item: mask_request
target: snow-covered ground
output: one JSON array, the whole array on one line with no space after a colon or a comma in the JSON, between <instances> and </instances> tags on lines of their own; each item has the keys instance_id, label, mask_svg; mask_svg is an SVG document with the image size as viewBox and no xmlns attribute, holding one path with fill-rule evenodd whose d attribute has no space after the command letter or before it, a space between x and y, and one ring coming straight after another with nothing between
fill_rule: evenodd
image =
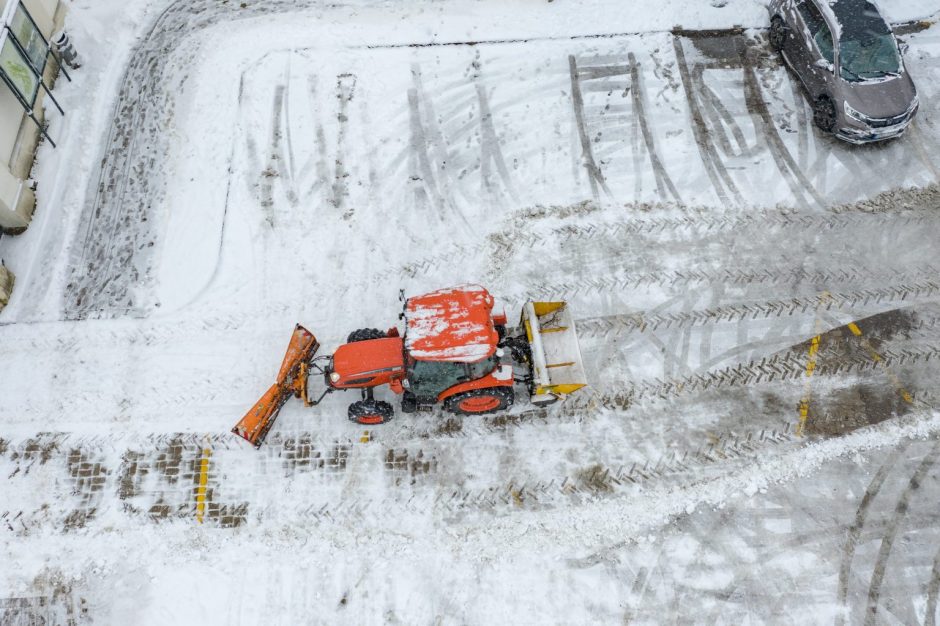
<instances>
[{"instance_id":1,"label":"snow-covered ground","mask_svg":"<svg viewBox=\"0 0 940 626\"><path fill-rule=\"evenodd\" d=\"M51 123L60 148L41 147L37 168L40 209L25 236L0 239L0 255L18 276L14 298L0 317L0 548L0 619L61 623L387 623L934 622L940 584L939 433L933 390L940 350L936 236L940 233L940 26L924 24L905 37L923 108L911 133L887 145L856 148L818 134L798 85L764 43L764 2L459 0L444 2L96 2L73 2L68 26L86 63L71 83L56 86L68 116ZM403 417L367 433L344 419L348 398L336 393L314 411L287 404L267 445L257 452L227 432L273 379L294 322L314 330L328 352L356 327L387 327L397 322L399 288L412 295L462 282L484 283L514 317L526 298L565 298L576 313L591 387L562 407L539 411L519 403L508 416L455 420L438 413ZM896 23L931 17L937 2L883 2Z\"/></svg>"}]
</instances>

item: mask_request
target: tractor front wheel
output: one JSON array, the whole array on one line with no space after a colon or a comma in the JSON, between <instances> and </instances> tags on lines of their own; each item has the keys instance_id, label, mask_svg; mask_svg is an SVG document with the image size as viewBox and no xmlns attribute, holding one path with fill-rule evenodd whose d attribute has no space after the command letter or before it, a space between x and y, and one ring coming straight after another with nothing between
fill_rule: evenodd
<instances>
[{"instance_id":1,"label":"tractor front wheel","mask_svg":"<svg viewBox=\"0 0 940 626\"><path fill-rule=\"evenodd\" d=\"M353 422L364 425L377 425L385 423L391 420L394 413L394 409L390 403L382 401L370 400L361 400L350 405L348 409L348 419Z\"/></svg>"},{"instance_id":2,"label":"tractor front wheel","mask_svg":"<svg viewBox=\"0 0 940 626\"><path fill-rule=\"evenodd\" d=\"M445 401L445 408L452 413L459 415L471 415L492 413L505 410L512 406L514 397L512 388L501 386L474 390L455 395Z\"/></svg>"},{"instance_id":3,"label":"tractor front wheel","mask_svg":"<svg viewBox=\"0 0 940 626\"><path fill-rule=\"evenodd\" d=\"M387 333L377 329L371 328L365 328L363 329L358 329L350 333L347 338L347 343L352 343L388 337Z\"/></svg>"}]
</instances>

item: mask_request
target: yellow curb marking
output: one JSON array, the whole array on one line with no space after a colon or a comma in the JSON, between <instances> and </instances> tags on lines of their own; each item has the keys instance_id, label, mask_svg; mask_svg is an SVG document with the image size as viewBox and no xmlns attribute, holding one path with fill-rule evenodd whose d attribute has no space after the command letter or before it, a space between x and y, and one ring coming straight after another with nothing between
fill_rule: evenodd
<instances>
[{"instance_id":1,"label":"yellow curb marking","mask_svg":"<svg viewBox=\"0 0 940 626\"><path fill-rule=\"evenodd\" d=\"M877 363L881 364L889 378L904 401L909 404L913 404L914 400L911 394L906 390L901 382L897 377L885 363L883 358L871 345L866 338L863 337L861 329L854 322L847 325L849 329L855 336L859 338L862 344L868 351L872 359Z\"/></svg>"},{"instance_id":2,"label":"yellow curb marking","mask_svg":"<svg viewBox=\"0 0 940 626\"><path fill-rule=\"evenodd\" d=\"M207 447L203 449L202 456L200 463L200 469L199 482L196 493L196 518L198 523L203 523L205 511L208 476L209 461L211 454L211 449Z\"/></svg>"},{"instance_id":3,"label":"yellow curb marking","mask_svg":"<svg viewBox=\"0 0 940 626\"><path fill-rule=\"evenodd\" d=\"M796 429L796 435L801 437L804 433L805 428L809 415L809 409L811 394L811 379L816 368L818 353L820 344L822 323L820 310L830 297L830 292L821 292L816 311L815 328L816 335L811 340L806 368L806 380L804 384L804 391L800 401L799 410L799 422Z\"/></svg>"},{"instance_id":4,"label":"yellow curb marking","mask_svg":"<svg viewBox=\"0 0 940 626\"><path fill-rule=\"evenodd\" d=\"M800 402L800 421L796 431L797 436L802 436L808 419L811 388L811 378L815 370L820 341L820 335L817 335L812 338L809 350L809 356L806 368L806 381L804 387L804 392Z\"/></svg>"}]
</instances>

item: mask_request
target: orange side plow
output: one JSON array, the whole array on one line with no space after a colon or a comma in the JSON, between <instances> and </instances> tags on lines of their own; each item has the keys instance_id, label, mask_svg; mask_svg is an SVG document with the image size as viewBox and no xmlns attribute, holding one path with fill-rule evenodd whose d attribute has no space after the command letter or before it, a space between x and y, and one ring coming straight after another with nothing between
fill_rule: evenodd
<instances>
[{"instance_id":1,"label":"orange side plow","mask_svg":"<svg viewBox=\"0 0 940 626\"><path fill-rule=\"evenodd\" d=\"M295 328L275 384L271 386L261 398L231 431L248 441L257 448L260 447L276 419L281 408L292 395L306 398L308 367L320 346L314 335L298 323Z\"/></svg>"}]
</instances>

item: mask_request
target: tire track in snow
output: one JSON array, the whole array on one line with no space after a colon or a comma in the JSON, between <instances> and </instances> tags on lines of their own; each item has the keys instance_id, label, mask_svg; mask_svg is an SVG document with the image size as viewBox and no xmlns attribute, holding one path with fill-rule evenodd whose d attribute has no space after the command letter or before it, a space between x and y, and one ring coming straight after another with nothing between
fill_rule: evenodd
<instances>
[{"instance_id":1,"label":"tire track in snow","mask_svg":"<svg viewBox=\"0 0 940 626\"><path fill-rule=\"evenodd\" d=\"M938 597L940 597L940 549L935 556L931 574L931 578L927 586L927 598L926 609L925 626L936 626L937 613L938 607Z\"/></svg>"},{"instance_id":2,"label":"tire track in snow","mask_svg":"<svg viewBox=\"0 0 940 626\"><path fill-rule=\"evenodd\" d=\"M346 136L349 123L349 105L354 98L357 81L356 75L349 73L338 74L336 81L336 95L338 103L338 111L337 115L338 125L336 144L336 153L334 161L335 168L333 175L333 182L331 187L330 202L336 209L343 209L348 195L348 180L349 174L347 166L345 153L346 147Z\"/></svg>"},{"instance_id":3,"label":"tire track in snow","mask_svg":"<svg viewBox=\"0 0 940 626\"><path fill-rule=\"evenodd\" d=\"M672 39L681 80L685 93L691 121L692 130L705 170L720 201L727 205L734 203L738 206L745 206L744 200L716 152L710 140L710 131L706 123L699 105L692 78L683 47L682 40L685 38L676 33Z\"/></svg>"},{"instance_id":4,"label":"tire track in snow","mask_svg":"<svg viewBox=\"0 0 940 626\"><path fill-rule=\"evenodd\" d=\"M751 153L752 149L748 144L740 127L730 112L718 96L704 80L704 67L698 66L693 76L697 92L702 96L704 109L712 124L713 134L719 140L719 146L727 157L745 156ZM735 153L725 127L729 128L740 153Z\"/></svg>"},{"instance_id":5,"label":"tire track in snow","mask_svg":"<svg viewBox=\"0 0 940 626\"><path fill-rule=\"evenodd\" d=\"M640 68L634 53L630 52L628 58L630 68L632 100L634 111L634 117L639 121L639 125L654 173L657 186L658 194L661 198L666 198L666 188L676 204L682 204L681 198L673 182L669 176L661 160L655 143L655 139L650 128L646 113L646 95Z\"/></svg>"},{"instance_id":6,"label":"tire track in snow","mask_svg":"<svg viewBox=\"0 0 940 626\"><path fill-rule=\"evenodd\" d=\"M529 510L620 496L629 490L656 481L681 481L682 477L698 475L703 468L735 462L739 465L771 448L796 441L786 424L782 430L768 429L746 433L720 433L695 449L663 455L656 461L636 462L616 468L598 465L587 473L537 479L506 476L497 484L469 489L435 482L419 484L419 490L430 488L434 503L409 509L426 513L431 509L453 513L466 510L518 508L523 505ZM120 467L112 468L98 462L96 475L108 476L107 485L83 478L87 460L104 450L115 452L114 442L107 437L77 439L71 435L46 433L40 437L47 452L41 464L61 462L64 456L84 463L73 466L73 493L79 505L67 517L86 512L82 525L95 519L95 509L105 510L127 500L124 513L158 522L167 517L191 517L195 469L204 446L217 452L248 447L233 436L189 434L166 434L152 439L149 451L135 444L120 455ZM334 482L356 472L346 460L354 444L305 436L275 437L258 454L252 476L282 474L287 477L315 472ZM407 448L383 446L383 469L394 481L407 476L410 481L438 473L446 447L435 451L434 442L419 440ZM35 516L41 511L5 511L0 515L11 532L20 533L10 522L20 521L23 530L65 523L62 517ZM358 518L370 506L353 497L339 502L312 502L301 508L301 516L321 517L324 510L346 509ZM210 507L227 509L237 505L223 503L247 497L244 489L210 496ZM219 457L221 471L238 481L238 472L227 466L235 457ZM37 447L36 439L12 447L10 456L16 459L24 448ZM224 484L213 478L211 492L224 491ZM400 504L385 499L378 505ZM17 479L27 478L30 466ZM374 476L371 470L362 472L362 476Z\"/></svg>"},{"instance_id":7,"label":"tire track in snow","mask_svg":"<svg viewBox=\"0 0 940 626\"><path fill-rule=\"evenodd\" d=\"M876 284L894 283L910 280L917 282L923 279L923 275L907 277L901 270L868 270L856 266L847 270L810 272L801 267L765 269L757 271L737 270L699 271L695 270L634 273L622 272L597 278L589 278L575 282L536 283L524 290L499 294L506 302L515 303L528 299L562 298L569 299L598 294L623 293L643 287L655 286L673 288L701 284L707 285L720 284L735 286L798 284L810 285L815 295L821 285L830 288L835 285L847 283Z\"/></svg>"},{"instance_id":8,"label":"tire track in snow","mask_svg":"<svg viewBox=\"0 0 940 626\"><path fill-rule=\"evenodd\" d=\"M862 531L865 526L869 508L880 491L889 473L902 453L908 446L910 442L905 441L890 453L888 458L880 467L866 489L858 508L853 523L849 528L843 550L838 582L838 601L841 606L847 607L849 579L853 559ZM844 620L839 618L838 623L843 624Z\"/></svg>"},{"instance_id":9,"label":"tire track in snow","mask_svg":"<svg viewBox=\"0 0 940 626\"><path fill-rule=\"evenodd\" d=\"M606 198L613 198L612 193L608 187L603 173L596 163L590 138L587 132L584 111L584 102L580 83L582 70L578 69L577 61L574 55L568 56L572 94L572 102L578 134L580 141L582 153L581 158L582 164L586 171L594 200L600 200L600 191L603 191ZM590 71L590 67L585 69Z\"/></svg>"},{"instance_id":10,"label":"tire track in snow","mask_svg":"<svg viewBox=\"0 0 940 626\"><path fill-rule=\"evenodd\" d=\"M481 177L484 191L492 197L497 197L495 187L491 181L492 172L490 168L494 165L505 190L511 198L514 203L518 205L520 201L515 189L503 156L493 122L493 116L490 109L489 97L483 85L479 82L475 82L476 93L480 109L481 141Z\"/></svg>"},{"instance_id":11,"label":"tire track in snow","mask_svg":"<svg viewBox=\"0 0 940 626\"><path fill-rule=\"evenodd\" d=\"M600 336L605 338L633 332L647 332L679 326L701 326L719 323L790 316L798 314L810 314L818 309L845 308L861 305L867 306L888 302L906 301L910 298L928 297L940 293L940 283L925 281L918 283L840 293L828 293L813 296L747 303L721 305L713 308L648 315L641 313L620 314L577 320L578 335L582 337Z\"/></svg>"},{"instance_id":12,"label":"tire track in snow","mask_svg":"<svg viewBox=\"0 0 940 626\"><path fill-rule=\"evenodd\" d=\"M285 96L286 89L285 85L278 85L275 89L273 99L271 121L271 133L265 169L260 172L261 180L260 179L261 206L265 217L265 221L270 228L274 228L276 221L274 211L274 180L283 169L283 154L281 148L281 142ZM286 184L290 182L284 179Z\"/></svg>"},{"instance_id":13,"label":"tire track in snow","mask_svg":"<svg viewBox=\"0 0 940 626\"><path fill-rule=\"evenodd\" d=\"M937 440L913 474L909 483L898 499L892 519L886 531L879 549L877 560L874 567L868 594L865 622L866 626L873 626L877 617L880 596L889 559L897 534L910 506L911 497L920 486L929 471L937 461L940 456L940 440Z\"/></svg>"},{"instance_id":14,"label":"tire track in snow","mask_svg":"<svg viewBox=\"0 0 940 626\"><path fill-rule=\"evenodd\" d=\"M418 259L398 268L391 268L375 274L374 280L381 283L395 276L411 278L442 268L451 267L457 260L470 260L495 253L508 254L523 248L532 249L583 241L587 243L606 240L614 242L640 235L652 236L690 233L694 236L709 235L729 231L739 234L750 229L758 229L765 233L771 228L796 228L807 231L830 230L852 227L903 225L917 226L937 220L936 212L915 210L906 214L872 213L803 214L777 210L765 210L752 213L717 216L704 214L650 219L637 218L607 222L568 224L547 230L508 228L490 234L485 243L452 245L447 252Z\"/></svg>"},{"instance_id":15,"label":"tire track in snow","mask_svg":"<svg viewBox=\"0 0 940 626\"><path fill-rule=\"evenodd\" d=\"M761 384L780 382L798 382L804 377L806 368L805 351L792 349L783 353L752 361L692 375L662 379L657 378L619 387L594 387L592 392L566 400L566 408L592 410L599 407L611 410L622 410L643 399L665 398L713 390L755 386ZM882 372L881 368L929 362L940 357L940 344L921 344L905 349L884 349L878 353L883 359L878 362L863 354L848 357L821 359L814 372L815 377L830 377L855 375L867 372Z\"/></svg>"},{"instance_id":16,"label":"tire track in snow","mask_svg":"<svg viewBox=\"0 0 940 626\"><path fill-rule=\"evenodd\" d=\"M800 169L781 138L762 94L756 72L746 50L742 57L745 93L745 99L748 109L762 133L766 144L778 169L791 188L795 198L799 201L806 195L820 208L824 208L826 203Z\"/></svg>"}]
</instances>

